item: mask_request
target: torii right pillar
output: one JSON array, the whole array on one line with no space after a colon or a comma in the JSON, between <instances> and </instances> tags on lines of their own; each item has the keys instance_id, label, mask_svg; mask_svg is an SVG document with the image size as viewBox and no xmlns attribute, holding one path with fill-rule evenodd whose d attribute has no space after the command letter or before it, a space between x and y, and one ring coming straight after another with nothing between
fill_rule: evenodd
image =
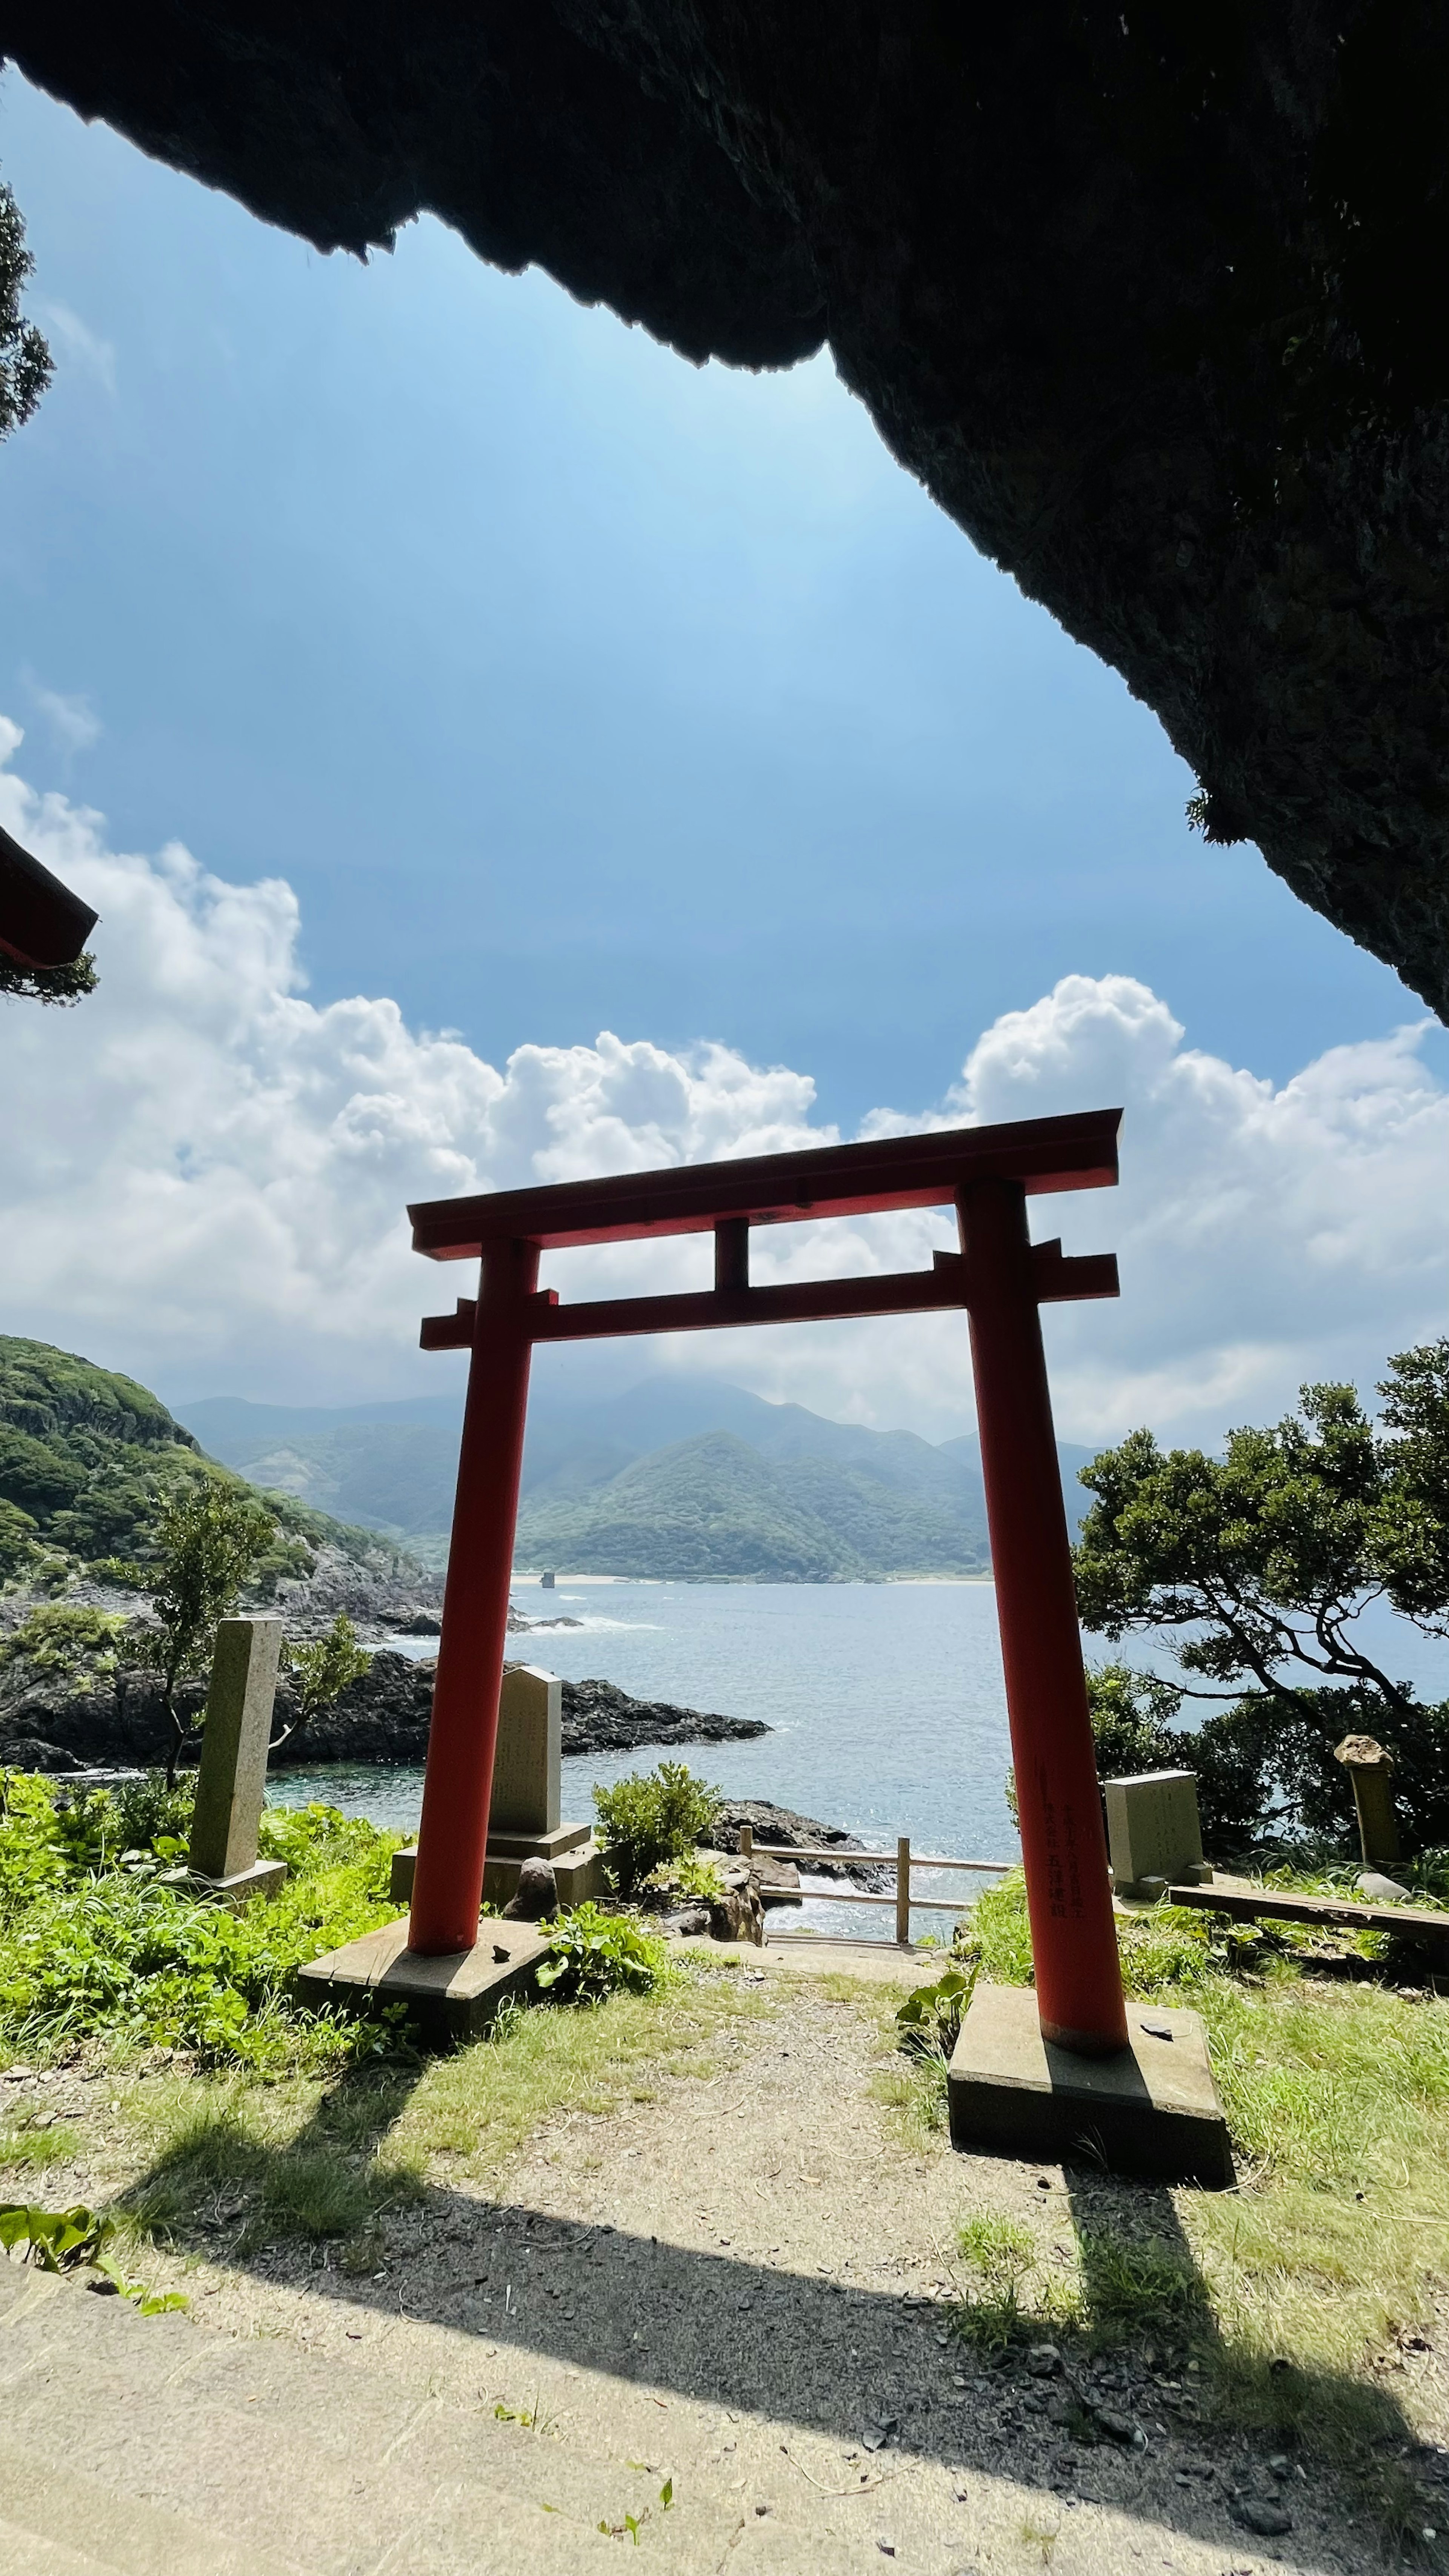
<instances>
[{"instance_id":1,"label":"torii right pillar","mask_svg":"<svg viewBox=\"0 0 1449 2576\"><path fill-rule=\"evenodd\" d=\"M993 1178L961 1191L958 1209L967 1276L975 1391L1040 2019L1044 2037L1083 2056L1107 2056L1127 2048L1128 2038L1093 1740L1023 1186Z\"/></svg>"},{"instance_id":2,"label":"torii right pillar","mask_svg":"<svg viewBox=\"0 0 1449 2576\"><path fill-rule=\"evenodd\" d=\"M1198 2015L1180 2010L1129 2011L1123 1995L1102 1811L1023 1187L1010 1179L983 1179L958 1193L978 1419L1037 1993L977 1984L947 2077L950 2130L956 2146L1054 2162L1085 2153L1100 2169L1226 2186L1234 2180L1230 2145Z\"/></svg>"}]
</instances>

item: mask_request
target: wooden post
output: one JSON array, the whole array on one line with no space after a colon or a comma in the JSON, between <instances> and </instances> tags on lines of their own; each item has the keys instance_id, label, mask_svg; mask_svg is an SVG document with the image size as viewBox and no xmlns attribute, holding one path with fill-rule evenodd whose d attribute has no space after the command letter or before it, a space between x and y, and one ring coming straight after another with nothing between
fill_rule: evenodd
<instances>
[{"instance_id":1,"label":"wooden post","mask_svg":"<svg viewBox=\"0 0 1449 2576\"><path fill-rule=\"evenodd\" d=\"M753 1856L753 1828L747 1823L739 1827L738 1842L739 1855L749 1861Z\"/></svg>"},{"instance_id":2,"label":"wooden post","mask_svg":"<svg viewBox=\"0 0 1449 2576\"><path fill-rule=\"evenodd\" d=\"M1111 2055L1127 2046L1127 2028L1076 1604L1022 1183L987 1178L958 1192L978 1419L1041 2029L1045 2038L1085 2056Z\"/></svg>"},{"instance_id":3,"label":"wooden post","mask_svg":"<svg viewBox=\"0 0 1449 2576\"><path fill-rule=\"evenodd\" d=\"M899 1837L897 1843L897 1876L895 1917L897 1945L904 1947L910 1947L911 1877L911 1845L908 1837Z\"/></svg>"},{"instance_id":4,"label":"wooden post","mask_svg":"<svg viewBox=\"0 0 1449 2576\"><path fill-rule=\"evenodd\" d=\"M496 1239L484 1247L463 1430L409 1927L409 1950L422 1957L470 1951L477 1938L499 1711L531 1352L527 1300L536 1288L539 1252L527 1241Z\"/></svg>"}]
</instances>

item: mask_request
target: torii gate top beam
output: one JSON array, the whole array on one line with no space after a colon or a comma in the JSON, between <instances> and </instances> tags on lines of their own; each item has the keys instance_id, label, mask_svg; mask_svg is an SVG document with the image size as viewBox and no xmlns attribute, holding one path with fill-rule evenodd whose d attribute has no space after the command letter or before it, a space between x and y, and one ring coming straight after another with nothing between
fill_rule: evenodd
<instances>
[{"instance_id":1,"label":"torii gate top beam","mask_svg":"<svg viewBox=\"0 0 1449 2576\"><path fill-rule=\"evenodd\" d=\"M962 1187L986 1179L1014 1179L1032 1196L1114 1185L1118 1178L1117 1140L1122 1111L1115 1109L765 1156L410 1205L414 1249L437 1261L478 1258L487 1242L509 1239L548 1249L712 1231L724 1220L779 1224L951 1204Z\"/></svg>"}]
</instances>

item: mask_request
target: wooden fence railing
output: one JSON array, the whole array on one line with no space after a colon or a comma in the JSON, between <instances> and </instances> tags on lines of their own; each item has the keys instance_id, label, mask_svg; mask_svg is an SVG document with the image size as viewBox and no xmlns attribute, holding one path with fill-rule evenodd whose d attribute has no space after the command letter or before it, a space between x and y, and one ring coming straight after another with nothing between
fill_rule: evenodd
<instances>
[{"instance_id":1,"label":"wooden fence railing","mask_svg":"<svg viewBox=\"0 0 1449 2576\"><path fill-rule=\"evenodd\" d=\"M952 1900L917 1896L912 1894L912 1870L923 1869L1003 1875L1020 1865L1016 1862L974 1860L913 1854L909 1837L901 1836L893 1853L808 1849L761 1843L759 1857L801 1863L892 1867L897 1875L894 1895L851 1889L812 1889L802 1892L809 1900L893 1907L895 1911L895 1937L897 1945L909 1948L911 1908L959 1913L963 1906ZM748 1824L739 1828L738 1853L749 1860L756 1855L753 1829Z\"/></svg>"}]
</instances>

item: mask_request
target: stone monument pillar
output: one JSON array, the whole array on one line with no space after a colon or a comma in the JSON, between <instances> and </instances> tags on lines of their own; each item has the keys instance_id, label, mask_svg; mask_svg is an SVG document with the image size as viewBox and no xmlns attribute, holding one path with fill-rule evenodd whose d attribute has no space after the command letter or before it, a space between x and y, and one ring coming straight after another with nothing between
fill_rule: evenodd
<instances>
[{"instance_id":1,"label":"stone monument pillar","mask_svg":"<svg viewBox=\"0 0 1449 2576\"><path fill-rule=\"evenodd\" d=\"M1363 1861L1370 1870L1398 1861L1402 1852L1390 1785L1393 1757L1370 1736L1348 1736L1335 1747L1335 1759L1348 1770L1354 1797Z\"/></svg>"},{"instance_id":2,"label":"stone monument pillar","mask_svg":"<svg viewBox=\"0 0 1449 2576\"><path fill-rule=\"evenodd\" d=\"M1102 1782L1112 1871L1118 1893L1157 1893L1167 1883L1203 1883L1213 1876L1204 1861L1196 1793L1196 1776L1188 1771L1162 1771L1107 1780Z\"/></svg>"},{"instance_id":3,"label":"stone monument pillar","mask_svg":"<svg viewBox=\"0 0 1449 2576\"><path fill-rule=\"evenodd\" d=\"M224 1619L218 1625L206 1711L190 1849L190 1867L203 1892L221 1902L242 1906L257 1894L273 1891L286 1876L286 1863L258 1858L258 1832L264 1800L268 1751L283 1632L279 1615Z\"/></svg>"},{"instance_id":4,"label":"stone monument pillar","mask_svg":"<svg viewBox=\"0 0 1449 2576\"><path fill-rule=\"evenodd\" d=\"M553 1870L561 1909L603 1893L602 1861L589 1824L561 1822L562 1685L558 1676L527 1665L511 1665L503 1672L483 1889L487 1903L502 1906L516 1895L523 1861L535 1858L547 1861ZM415 1852L406 1849L395 1854L390 1885L394 1900L405 1901L410 1894Z\"/></svg>"}]
</instances>

